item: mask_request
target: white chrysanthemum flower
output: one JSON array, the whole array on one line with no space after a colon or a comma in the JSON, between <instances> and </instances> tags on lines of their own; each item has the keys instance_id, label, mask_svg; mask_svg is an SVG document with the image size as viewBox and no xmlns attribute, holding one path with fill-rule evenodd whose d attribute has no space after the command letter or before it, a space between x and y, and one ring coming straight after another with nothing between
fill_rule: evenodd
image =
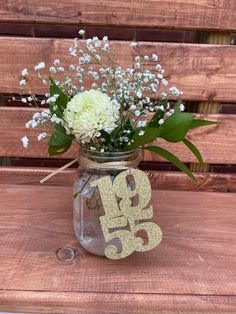
<instances>
[{"instance_id":1,"label":"white chrysanthemum flower","mask_svg":"<svg viewBox=\"0 0 236 314\"><path fill-rule=\"evenodd\" d=\"M110 97L108 95L96 90L91 89L90 91L86 91L82 93L75 95L67 105L67 107L64 112L65 127L70 130L71 133L75 135L76 139L81 140L84 142L90 142L91 138L98 137L101 135L101 129L109 133L117 126L116 123L119 116L119 112L120 106L118 105L114 106L111 101Z\"/></svg>"}]
</instances>

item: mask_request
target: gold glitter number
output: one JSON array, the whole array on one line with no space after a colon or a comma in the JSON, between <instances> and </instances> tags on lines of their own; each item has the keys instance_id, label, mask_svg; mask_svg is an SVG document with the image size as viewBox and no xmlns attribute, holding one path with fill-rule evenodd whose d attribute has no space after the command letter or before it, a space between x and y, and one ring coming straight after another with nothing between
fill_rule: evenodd
<instances>
[{"instance_id":1,"label":"gold glitter number","mask_svg":"<svg viewBox=\"0 0 236 314\"><path fill-rule=\"evenodd\" d=\"M99 186L98 187L99 191L103 205L106 217L114 217L119 216L119 212L120 212L114 188L110 176L106 176L102 178L94 181L90 183L91 187Z\"/></svg>"},{"instance_id":2,"label":"gold glitter number","mask_svg":"<svg viewBox=\"0 0 236 314\"><path fill-rule=\"evenodd\" d=\"M105 241L110 243L105 250L105 255L111 259L120 259L128 256L135 251L141 252L151 250L161 242L162 236L162 232L158 225L152 222L143 222L139 223L140 220L151 219L153 216L153 208L152 206L145 208L151 200L151 188L149 180L145 173L136 169L129 169L116 176L113 183L109 175L92 182L90 186L98 186L105 213L105 215L100 218L101 225ZM142 230L145 231L147 235L146 245L143 238L137 236L137 232ZM129 178L132 174L135 187L128 186ZM133 199L137 197L136 202L138 204L133 205ZM119 248L119 243L120 243L123 249ZM115 239L119 239L118 243ZM116 230L120 228L123 230Z\"/></svg>"}]
</instances>

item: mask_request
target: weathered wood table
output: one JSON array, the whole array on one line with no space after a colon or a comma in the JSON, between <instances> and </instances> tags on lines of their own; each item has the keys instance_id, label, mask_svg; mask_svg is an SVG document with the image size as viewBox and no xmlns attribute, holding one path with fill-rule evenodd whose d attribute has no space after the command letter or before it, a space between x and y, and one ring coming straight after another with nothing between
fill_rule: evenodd
<instances>
[{"instance_id":1,"label":"weathered wood table","mask_svg":"<svg viewBox=\"0 0 236 314\"><path fill-rule=\"evenodd\" d=\"M2 184L0 198L0 310L7 311L38 313L156 313L160 312L169 313L196 313L200 312L223 313L227 312L236 313L236 194L230 193L153 191L153 202L155 206L155 219L163 230L164 237L160 246L153 250L145 253L136 253L124 260L112 261L86 253L79 245L73 232L72 217L72 195L70 187L25 185L6 185ZM77 254L71 262L64 262L59 259L56 253L60 247L71 247Z\"/></svg>"}]
</instances>

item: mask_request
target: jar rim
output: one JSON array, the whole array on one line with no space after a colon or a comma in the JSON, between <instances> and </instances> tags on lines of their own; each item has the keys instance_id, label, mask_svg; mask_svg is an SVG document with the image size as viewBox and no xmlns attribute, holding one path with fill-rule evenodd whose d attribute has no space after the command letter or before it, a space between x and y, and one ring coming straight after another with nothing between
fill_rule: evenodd
<instances>
[{"instance_id":1,"label":"jar rim","mask_svg":"<svg viewBox=\"0 0 236 314\"><path fill-rule=\"evenodd\" d=\"M85 167L86 169L86 164L83 160L90 160L99 163L101 169L103 163L120 162L136 161L139 157L139 149L129 150L130 151L110 152L105 152L93 151L82 146L83 147L80 147L79 159L79 163ZM114 168L111 169L115 169L115 165Z\"/></svg>"},{"instance_id":2,"label":"jar rim","mask_svg":"<svg viewBox=\"0 0 236 314\"><path fill-rule=\"evenodd\" d=\"M131 155L139 152L140 148L132 149L133 150L121 151L113 151L115 152L109 151L110 152L106 151L107 152L94 151L85 147L82 145L80 145L80 152L88 153L89 154L95 156L99 156L110 157L111 155L119 157L120 156L127 155Z\"/></svg>"}]
</instances>

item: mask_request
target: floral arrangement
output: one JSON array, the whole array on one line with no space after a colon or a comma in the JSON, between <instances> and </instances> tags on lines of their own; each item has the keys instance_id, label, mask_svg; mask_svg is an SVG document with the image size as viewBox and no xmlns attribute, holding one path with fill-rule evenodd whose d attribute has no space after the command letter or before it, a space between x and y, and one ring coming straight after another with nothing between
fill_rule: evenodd
<instances>
[{"instance_id":1,"label":"floral arrangement","mask_svg":"<svg viewBox=\"0 0 236 314\"><path fill-rule=\"evenodd\" d=\"M130 44L134 52L133 63L129 68L122 68L114 59L111 46L106 36L101 40L96 37L85 39L85 31L80 29L79 34L83 40L75 38L69 51L71 58L71 63L65 65L58 59L46 67L45 62L40 62L35 66L33 75L29 75L28 69L23 69L21 73L20 85L22 102L36 107L37 110L30 121L26 122L26 128L44 127L45 131L38 134L38 140L48 140L48 151L49 155L61 154L68 151L73 141L93 151L106 152L125 151L142 148L158 154L175 164L178 168L193 178L192 171L173 154L157 145L148 146L146 145L161 138L169 142L181 142L189 148L202 165L203 161L199 150L186 137L188 130L214 123L210 121L197 119L190 113L184 112L185 107L182 101L177 99L183 94L176 86L168 87L168 82L164 77L165 71L158 61L159 57L155 52L150 55L137 55L138 45L135 41ZM37 97L31 90L30 86L31 78L37 76L43 84L48 86L48 92L44 98ZM22 138L23 146L27 148L29 141L26 136ZM48 134L46 128L49 124L53 125L52 133ZM169 100L175 103L173 107Z\"/></svg>"}]
</instances>

